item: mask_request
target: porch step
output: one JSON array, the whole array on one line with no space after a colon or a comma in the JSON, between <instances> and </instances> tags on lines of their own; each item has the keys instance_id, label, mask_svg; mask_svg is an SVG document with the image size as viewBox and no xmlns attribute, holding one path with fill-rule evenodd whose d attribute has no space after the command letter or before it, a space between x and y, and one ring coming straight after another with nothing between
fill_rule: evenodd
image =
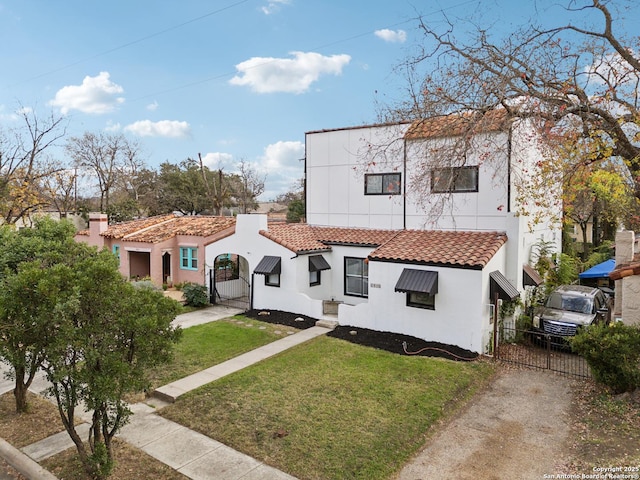
<instances>
[{"instance_id":1,"label":"porch step","mask_svg":"<svg viewBox=\"0 0 640 480\"><path fill-rule=\"evenodd\" d=\"M317 320L315 324L317 326L327 328L332 330L338 326L338 321L333 319L323 318L324 319Z\"/></svg>"}]
</instances>

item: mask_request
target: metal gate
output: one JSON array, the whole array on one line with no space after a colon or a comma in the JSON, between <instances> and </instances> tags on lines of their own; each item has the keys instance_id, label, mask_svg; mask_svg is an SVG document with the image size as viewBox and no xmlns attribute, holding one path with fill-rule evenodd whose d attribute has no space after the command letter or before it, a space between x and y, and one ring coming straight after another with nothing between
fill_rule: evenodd
<instances>
[{"instance_id":1,"label":"metal gate","mask_svg":"<svg viewBox=\"0 0 640 480\"><path fill-rule=\"evenodd\" d=\"M236 274L232 276L226 275L226 270L211 269L209 272L209 281L210 303L219 305L223 305L244 310L245 311L250 310L250 282L243 277Z\"/></svg>"},{"instance_id":2,"label":"metal gate","mask_svg":"<svg viewBox=\"0 0 640 480\"><path fill-rule=\"evenodd\" d=\"M582 378L593 378L590 369L585 359L573 352L565 341L547 334L534 333L529 330L508 327L501 324L494 333L494 358L506 363L516 364L551 371L562 374Z\"/></svg>"}]
</instances>

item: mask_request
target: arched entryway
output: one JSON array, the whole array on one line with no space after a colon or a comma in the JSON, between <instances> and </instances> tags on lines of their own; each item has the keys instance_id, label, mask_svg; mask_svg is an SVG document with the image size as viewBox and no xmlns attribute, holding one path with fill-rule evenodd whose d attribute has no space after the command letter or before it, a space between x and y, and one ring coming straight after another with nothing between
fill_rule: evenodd
<instances>
[{"instance_id":1,"label":"arched entryway","mask_svg":"<svg viewBox=\"0 0 640 480\"><path fill-rule=\"evenodd\" d=\"M243 257L239 255L231 253L225 253L217 256L215 259L213 268L209 268L209 282L210 302L213 304L219 304L242 309L246 311L250 308L250 296L249 265L247 260Z\"/></svg>"}]
</instances>

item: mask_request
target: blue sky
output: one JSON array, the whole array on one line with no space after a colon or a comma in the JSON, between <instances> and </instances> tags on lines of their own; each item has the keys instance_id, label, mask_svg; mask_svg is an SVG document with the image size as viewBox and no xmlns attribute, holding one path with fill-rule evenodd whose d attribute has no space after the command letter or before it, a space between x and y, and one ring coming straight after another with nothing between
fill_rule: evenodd
<instances>
[{"instance_id":1,"label":"blue sky","mask_svg":"<svg viewBox=\"0 0 640 480\"><path fill-rule=\"evenodd\" d=\"M387 103L401 96L404 79L392 70L422 38L413 20L418 12L435 22L442 22L441 10L451 19L474 16L493 26L494 33L508 32L514 24L525 22L535 7L548 2L492 0L395 0L111 0L107 2L31 0L0 0L0 57L3 63L0 78L0 126L5 128L19 125L14 113L20 104L45 115L51 112L69 117L68 136L80 136L87 131L121 132L140 141L149 166L154 168L164 161L175 163L201 153L208 165L231 173L242 159L267 175L263 201L289 189L303 174L304 134L308 131L375 123L377 102ZM562 21L562 9L539 9L548 20ZM630 26L639 24L637 18L625 18Z\"/></svg>"}]
</instances>

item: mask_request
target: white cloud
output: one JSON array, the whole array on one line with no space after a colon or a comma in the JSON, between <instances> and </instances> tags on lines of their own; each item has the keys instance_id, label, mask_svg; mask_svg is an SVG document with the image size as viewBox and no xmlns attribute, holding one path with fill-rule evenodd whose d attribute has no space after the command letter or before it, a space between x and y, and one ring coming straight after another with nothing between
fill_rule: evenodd
<instances>
[{"instance_id":1,"label":"white cloud","mask_svg":"<svg viewBox=\"0 0 640 480\"><path fill-rule=\"evenodd\" d=\"M157 137L180 138L188 137L190 134L190 126L188 122L184 121L178 121L164 120L156 122L153 122L149 120L141 120L143 121L138 121L124 127L124 130L135 134L142 137Z\"/></svg>"},{"instance_id":2,"label":"white cloud","mask_svg":"<svg viewBox=\"0 0 640 480\"><path fill-rule=\"evenodd\" d=\"M233 160L233 155L228 153L214 152L212 153L208 153L202 156L203 165L211 169L223 168L227 165L231 164Z\"/></svg>"},{"instance_id":3,"label":"white cloud","mask_svg":"<svg viewBox=\"0 0 640 480\"><path fill-rule=\"evenodd\" d=\"M122 128L120 123L109 120L106 127L105 126L105 131L110 132L119 132Z\"/></svg>"},{"instance_id":4,"label":"white cloud","mask_svg":"<svg viewBox=\"0 0 640 480\"><path fill-rule=\"evenodd\" d=\"M156 111L159 106L158 102L154 100L154 102L146 106L146 109L150 111Z\"/></svg>"},{"instance_id":5,"label":"white cloud","mask_svg":"<svg viewBox=\"0 0 640 480\"><path fill-rule=\"evenodd\" d=\"M101 114L108 113L114 110L117 105L124 103L124 98L117 95L124 93L123 87L112 82L108 72L101 72L95 77L86 76L81 85L72 85L61 88L56 94L54 99L49 102L50 105L60 108L62 114L66 114L72 110L77 110L84 113L95 114Z\"/></svg>"},{"instance_id":6,"label":"white cloud","mask_svg":"<svg viewBox=\"0 0 640 480\"><path fill-rule=\"evenodd\" d=\"M32 114L33 110L31 107L21 107L16 110L9 112L5 112L6 106L4 105L0 105L0 121L14 122L18 121L26 115Z\"/></svg>"},{"instance_id":7,"label":"white cloud","mask_svg":"<svg viewBox=\"0 0 640 480\"><path fill-rule=\"evenodd\" d=\"M395 31L387 29L382 29L374 32L377 37L387 42L396 43L404 43L406 40L406 32L403 30L399 30Z\"/></svg>"},{"instance_id":8,"label":"white cloud","mask_svg":"<svg viewBox=\"0 0 640 480\"><path fill-rule=\"evenodd\" d=\"M280 194L290 190L291 186L304 176L304 164L302 160L305 154L305 148L304 143L297 141L280 141L269 145L264 150L264 155L259 159L260 171L267 174L266 183L266 190L261 196L262 199L271 199Z\"/></svg>"},{"instance_id":9,"label":"white cloud","mask_svg":"<svg viewBox=\"0 0 640 480\"><path fill-rule=\"evenodd\" d=\"M286 5L288 5L292 2L289 0L271 0L266 4L268 5L263 6L261 9L264 14L269 15L275 12L280 9L281 6Z\"/></svg>"},{"instance_id":10,"label":"white cloud","mask_svg":"<svg viewBox=\"0 0 640 480\"><path fill-rule=\"evenodd\" d=\"M230 81L231 85L249 86L254 92L263 93L283 92L300 94L308 90L312 83L318 80L322 74L340 75L344 66L350 62L351 57L346 54L327 56L312 52L292 52L293 58L254 57L235 66L242 75L233 77Z\"/></svg>"}]
</instances>

